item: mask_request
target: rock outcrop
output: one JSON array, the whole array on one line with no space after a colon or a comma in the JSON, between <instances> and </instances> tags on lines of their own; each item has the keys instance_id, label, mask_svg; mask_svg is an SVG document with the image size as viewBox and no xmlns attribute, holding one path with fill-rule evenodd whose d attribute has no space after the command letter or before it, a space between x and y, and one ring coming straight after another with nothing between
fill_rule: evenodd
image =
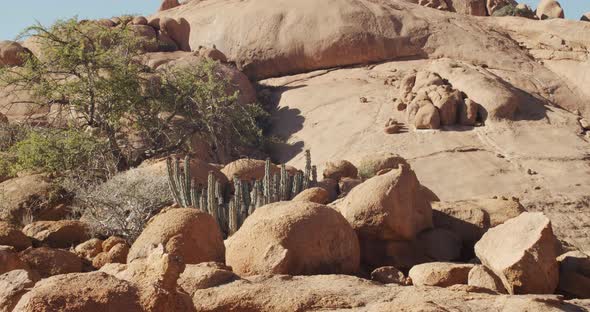
<instances>
[{"instance_id":1,"label":"rock outcrop","mask_svg":"<svg viewBox=\"0 0 590 312\"><path fill-rule=\"evenodd\" d=\"M296 311L333 310L402 311L542 311L561 311L571 305L556 296L500 296L476 292L456 291L448 288L401 286L394 284L383 285L370 281L351 276L337 275L302 276L280 276L261 276L246 280L236 281L219 287L197 290L193 296L193 302L197 311L218 311L222 310L291 312Z\"/></svg>"},{"instance_id":2,"label":"rock outcrop","mask_svg":"<svg viewBox=\"0 0 590 312\"><path fill-rule=\"evenodd\" d=\"M45 278L56 275L81 272L83 271L83 262L76 254L62 249L55 249L44 247L38 248L30 248L19 253L20 259L29 267L43 278Z\"/></svg>"},{"instance_id":3,"label":"rock outcrop","mask_svg":"<svg viewBox=\"0 0 590 312\"><path fill-rule=\"evenodd\" d=\"M18 42L10 41L0 41L0 66L18 66L22 65L24 60L23 55L25 53L27 53L27 50L21 46Z\"/></svg>"},{"instance_id":4,"label":"rock outcrop","mask_svg":"<svg viewBox=\"0 0 590 312\"><path fill-rule=\"evenodd\" d=\"M501 279L506 290L511 294L553 294L556 288L560 277L556 258L558 254L557 241L553 233L550 220L543 214L527 212L487 231L475 246L475 253L482 263Z\"/></svg>"},{"instance_id":5,"label":"rock outcrop","mask_svg":"<svg viewBox=\"0 0 590 312\"><path fill-rule=\"evenodd\" d=\"M546 19L559 18L564 18L564 11L561 6L559 2L555 0L541 0L538 5L536 11L536 16L542 20Z\"/></svg>"},{"instance_id":6,"label":"rock outcrop","mask_svg":"<svg viewBox=\"0 0 590 312\"><path fill-rule=\"evenodd\" d=\"M144 230L131 247L126 261L129 263L136 259L146 258L154 246L161 244L164 246L164 252L178 258L185 264L195 264L212 261L225 263L225 249L220 229L214 218L209 214L196 209L188 208L180 208L178 209L170 209L155 216L151 219Z\"/></svg>"},{"instance_id":7,"label":"rock outcrop","mask_svg":"<svg viewBox=\"0 0 590 312\"><path fill-rule=\"evenodd\" d=\"M486 267L482 265L477 265L469 271L468 280L468 285L488 289L494 291L498 293L507 293L500 278L494 274L491 270Z\"/></svg>"},{"instance_id":8,"label":"rock outcrop","mask_svg":"<svg viewBox=\"0 0 590 312\"><path fill-rule=\"evenodd\" d=\"M430 286L447 287L459 284L468 284L468 277L470 270L475 266L472 264L460 264L440 262L433 262L416 265L409 272L409 276L411 279L414 286Z\"/></svg>"},{"instance_id":9,"label":"rock outcrop","mask_svg":"<svg viewBox=\"0 0 590 312\"><path fill-rule=\"evenodd\" d=\"M23 232L28 236L38 241L44 245L55 248L67 248L74 247L90 238L90 230L87 224L81 221L71 220L62 220L58 221L38 221L29 224L23 228Z\"/></svg>"},{"instance_id":10,"label":"rock outcrop","mask_svg":"<svg viewBox=\"0 0 590 312\"><path fill-rule=\"evenodd\" d=\"M40 281L27 293L22 297L14 309L15 312L39 312L62 311L72 312L93 311L122 311L137 312L144 311L139 302L138 290L129 283L116 278L102 272L82 273L67 274L51 277Z\"/></svg>"},{"instance_id":11,"label":"rock outcrop","mask_svg":"<svg viewBox=\"0 0 590 312\"><path fill-rule=\"evenodd\" d=\"M264 206L255 210L246 220L239 230L226 241L226 253L227 263L239 276L247 276L261 274L288 274L299 275L322 274L355 274L359 268L359 246L357 236L344 217L330 207L310 202L293 202L281 202Z\"/></svg>"},{"instance_id":12,"label":"rock outcrop","mask_svg":"<svg viewBox=\"0 0 590 312\"><path fill-rule=\"evenodd\" d=\"M0 194L5 195L0 203L0 220L7 221L18 224L25 219L32 218L35 220L57 220L62 219L68 214L66 197L59 195L64 195L64 192L55 186L47 176L43 174L36 174L19 177L0 183Z\"/></svg>"},{"instance_id":13,"label":"rock outcrop","mask_svg":"<svg viewBox=\"0 0 590 312\"><path fill-rule=\"evenodd\" d=\"M561 255L556 259L559 263L559 277L558 292L566 295L570 297L588 299L590 299L590 256L579 251L571 251Z\"/></svg>"},{"instance_id":14,"label":"rock outcrop","mask_svg":"<svg viewBox=\"0 0 590 312\"><path fill-rule=\"evenodd\" d=\"M14 270L29 270L30 268L27 263L21 260L18 254L13 247L9 246L0 246L0 275Z\"/></svg>"},{"instance_id":15,"label":"rock outcrop","mask_svg":"<svg viewBox=\"0 0 590 312\"><path fill-rule=\"evenodd\" d=\"M241 278L231 271L231 268L219 263L210 262L193 265L186 265L185 269L179 277L178 284L182 289L192 296L197 290L220 286L240 279Z\"/></svg>"},{"instance_id":16,"label":"rock outcrop","mask_svg":"<svg viewBox=\"0 0 590 312\"><path fill-rule=\"evenodd\" d=\"M7 222L0 222L0 245L9 246L14 247L16 251L21 251L31 246L32 243L30 238L28 237L21 231L11 224Z\"/></svg>"},{"instance_id":17,"label":"rock outcrop","mask_svg":"<svg viewBox=\"0 0 590 312\"><path fill-rule=\"evenodd\" d=\"M329 202L330 198L328 191L323 188L319 187L314 187L305 190L295 196L292 200L293 201L311 202L325 205Z\"/></svg>"},{"instance_id":18,"label":"rock outcrop","mask_svg":"<svg viewBox=\"0 0 590 312\"><path fill-rule=\"evenodd\" d=\"M39 279L39 276L35 273L25 270L14 270L0 275L0 312L11 312L14 308L22 296L31 288L32 288Z\"/></svg>"}]
</instances>

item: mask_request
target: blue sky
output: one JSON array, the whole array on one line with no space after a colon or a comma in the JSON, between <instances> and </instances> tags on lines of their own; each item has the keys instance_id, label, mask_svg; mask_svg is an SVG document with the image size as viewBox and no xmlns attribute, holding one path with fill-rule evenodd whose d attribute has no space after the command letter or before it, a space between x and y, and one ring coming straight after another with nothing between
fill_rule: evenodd
<instances>
[{"instance_id":1,"label":"blue sky","mask_svg":"<svg viewBox=\"0 0 590 312\"><path fill-rule=\"evenodd\" d=\"M32 24L37 20L44 24L48 25L57 19L70 17L77 15L81 18L89 18L110 17L129 13L148 15L155 12L159 6L161 0L27 0L21 0L11 1L3 0L11 4L3 4L0 13L0 40L14 39L19 32L26 27ZM584 12L590 12L590 0L562 0L560 1L566 12L566 17L578 20ZM531 5L534 10L539 0L522 0L520 1Z\"/></svg>"},{"instance_id":2,"label":"blue sky","mask_svg":"<svg viewBox=\"0 0 590 312\"><path fill-rule=\"evenodd\" d=\"M32 24L37 20L45 25L49 25L57 19L71 17L77 15L81 18L92 18L109 17L127 14L136 14L149 15L156 12L162 0L18 0L14 1L2 0L3 3L0 10L0 40L5 40L14 39L23 29Z\"/></svg>"}]
</instances>

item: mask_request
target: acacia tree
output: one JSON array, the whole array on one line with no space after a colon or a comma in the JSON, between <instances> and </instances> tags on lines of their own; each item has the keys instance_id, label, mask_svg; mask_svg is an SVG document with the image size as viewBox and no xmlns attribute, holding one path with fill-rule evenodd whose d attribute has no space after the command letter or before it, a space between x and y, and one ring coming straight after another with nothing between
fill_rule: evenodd
<instances>
[{"instance_id":1,"label":"acacia tree","mask_svg":"<svg viewBox=\"0 0 590 312\"><path fill-rule=\"evenodd\" d=\"M237 93L227 93L231 88L228 80L224 79L216 62L204 60L192 66L172 67L155 71L141 64L139 60L145 41L140 40L128 26L109 27L93 22L71 19L58 22L48 28L39 24L26 29L22 36L33 36L39 52L39 58L27 53L23 67L0 68L0 83L15 90L25 90L32 94L35 105L58 107L67 121L61 124L78 129L90 129L107 141L113 156L119 160L118 168L124 169L148 157L168 153L180 148L195 134L200 134L214 149L219 160L223 160L223 154L261 143L262 135L258 122L266 114L257 104L237 105ZM130 133L141 138L143 145L140 155L132 157L122 149L128 147L122 139Z\"/></svg>"}]
</instances>

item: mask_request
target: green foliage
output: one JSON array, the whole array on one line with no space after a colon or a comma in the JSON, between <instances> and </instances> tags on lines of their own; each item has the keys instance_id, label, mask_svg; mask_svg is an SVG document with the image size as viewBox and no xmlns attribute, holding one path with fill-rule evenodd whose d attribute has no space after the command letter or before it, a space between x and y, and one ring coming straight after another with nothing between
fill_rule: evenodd
<instances>
[{"instance_id":1,"label":"green foliage","mask_svg":"<svg viewBox=\"0 0 590 312\"><path fill-rule=\"evenodd\" d=\"M535 15L533 11L527 6L522 7L524 8L517 7L516 5L512 4L508 4L503 7L495 11L492 15L493 16L499 16L497 17L506 16L516 16L528 18L533 19L535 18Z\"/></svg>"},{"instance_id":2,"label":"green foliage","mask_svg":"<svg viewBox=\"0 0 590 312\"><path fill-rule=\"evenodd\" d=\"M14 163L10 166L10 170L14 172L26 170L61 173L68 171L77 171L94 172L102 170L107 170L108 163L102 161L101 155L108 154L108 148L105 143L98 140L94 137L74 130L33 130L22 140L16 143L11 149L11 153L14 158Z\"/></svg>"},{"instance_id":3,"label":"green foliage","mask_svg":"<svg viewBox=\"0 0 590 312\"><path fill-rule=\"evenodd\" d=\"M108 27L96 22L71 19L58 22L48 28L38 25L27 28L22 36L33 36L40 52L40 58L27 54L23 67L3 68L0 72L0 86L11 86L15 90L25 90L33 94L36 104L42 106L63 106L62 124L78 129L90 127L107 142L114 158L119 160L118 169L125 169L149 157L163 155L184 148L189 140L196 135L205 138L214 151L218 161L226 161L227 155L239 156L244 149L260 147L264 142L260 124L268 116L257 104L237 105L238 94L229 92L236 89L225 77L219 63L207 60L193 64L165 68L155 71L138 62L145 42L123 23L116 27Z\"/></svg>"},{"instance_id":4,"label":"green foliage","mask_svg":"<svg viewBox=\"0 0 590 312\"><path fill-rule=\"evenodd\" d=\"M207 187L199 189L194 183L190 174L190 160L187 155L184 160L184 171L180 170L180 161L172 156L167 159L168 178L170 191L176 203L182 207L197 207L213 216L217 221L223 233L228 237L236 232L246 219L250 215L258 208L264 205L280 201L290 200L302 191L317 184L317 174L313 173L311 181L308 176L299 171L294 175L289 175L285 165L281 165L280 173L273 175L271 170L272 162L267 158L265 165L265 175L261 180L249 181L244 181L234 176L233 183L233 194L227 202L224 197L225 192L221 188L221 184L216 179L213 173L209 173ZM306 167L305 171L311 173L316 171L315 166L311 166L311 154L306 150Z\"/></svg>"},{"instance_id":5,"label":"green foliage","mask_svg":"<svg viewBox=\"0 0 590 312\"><path fill-rule=\"evenodd\" d=\"M493 12L492 16L515 16L516 14L516 6L512 4L509 4Z\"/></svg>"}]
</instances>

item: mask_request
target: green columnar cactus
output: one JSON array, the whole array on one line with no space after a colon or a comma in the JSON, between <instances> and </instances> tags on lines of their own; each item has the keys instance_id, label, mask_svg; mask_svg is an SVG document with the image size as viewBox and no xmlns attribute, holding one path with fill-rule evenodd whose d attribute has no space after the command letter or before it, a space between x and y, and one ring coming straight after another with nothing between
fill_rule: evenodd
<instances>
[{"instance_id":1,"label":"green columnar cactus","mask_svg":"<svg viewBox=\"0 0 590 312\"><path fill-rule=\"evenodd\" d=\"M282 164L279 173L273 174L271 169L273 165L268 158L265 163L265 175L261 180L249 181L242 181L235 176L233 180L235 194L231 197L224 191L221 183L215 177L214 172L209 172L206 188L202 185L197 186L191 177L189 157L185 157L183 171L181 171L179 159L172 157L167 158L167 167L170 190L175 201L182 207L196 207L210 214L215 218L223 232L228 236L236 232L248 216L261 206L279 201L290 200L302 191L317 184L317 168L311 165L310 151L305 151L306 163L305 173L300 171L291 176L287 170L286 165Z\"/></svg>"},{"instance_id":2,"label":"green columnar cactus","mask_svg":"<svg viewBox=\"0 0 590 312\"><path fill-rule=\"evenodd\" d=\"M212 214L219 221L220 217L219 212L217 208L217 201L215 197L215 188L216 180L213 174L213 172L209 172L208 178L207 195L207 209L211 215Z\"/></svg>"},{"instance_id":3,"label":"green columnar cactus","mask_svg":"<svg viewBox=\"0 0 590 312\"><path fill-rule=\"evenodd\" d=\"M238 222L238 212L236 202L232 198L229 202L229 208L228 215L229 213L228 232L228 236L233 234L237 231L239 227Z\"/></svg>"},{"instance_id":4,"label":"green columnar cactus","mask_svg":"<svg viewBox=\"0 0 590 312\"><path fill-rule=\"evenodd\" d=\"M187 154L184 159L184 175L183 192L183 196L185 200L185 207L191 207L193 203L192 204L190 193L191 195L191 181L192 183L190 168L190 158Z\"/></svg>"},{"instance_id":5,"label":"green columnar cactus","mask_svg":"<svg viewBox=\"0 0 590 312\"><path fill-rule=\"evenodd\" d=\"M302 190L309 188L311 173L311 157L310 150L306 150L305 152L306 164L304 173L303 186Z\"/></svg>"},{"instance_id":6,"label":"green columnar cactus","mask_svg":"<svg viewBox=\"0 0 590 312\"><path fill-rule=\"evenodd\" d=\"M178 184L178 180L177 171L175 170L177 163L177 159L174 157L168 157L167 160L167 167L169 187L175 202L182 206L182 201L180 195Z\"/></svg>"},{"instance_id":7,"label":"green columnar cactus","mask_svg":"<svg viewBox=\"0 0 590 312\"><path fill-rule=\"evenodd\" d=\"M290 199L289 181L289 177L285 164L281 165L279 188L280 192L279 197L280 201L285 201Z\"/></svg>"},{"instance_id":8,"label":"green columnar cactus","mask_svg":"<svg viewBox=\"0 0 590 312\"><path fill-rule=\"evenodd\" d=\"M271 162L270 158L267 158L265 164L265 174L263 180L263 193L264 191L263 198L264 199L263 204L265 205L270 203L271 195Z\"/></svg>"},{"instance_id":9,"label":"green columnar cactus","mask_svg":"<svg viewBox=\"0 0 590 312\"><path fill-rule=\"evenodd\" d=\"M294 177L293 186L293 197L297 196L302 190L303 188L303 173L299 172L298 171Z\"/></svg>"}]
</instances>

